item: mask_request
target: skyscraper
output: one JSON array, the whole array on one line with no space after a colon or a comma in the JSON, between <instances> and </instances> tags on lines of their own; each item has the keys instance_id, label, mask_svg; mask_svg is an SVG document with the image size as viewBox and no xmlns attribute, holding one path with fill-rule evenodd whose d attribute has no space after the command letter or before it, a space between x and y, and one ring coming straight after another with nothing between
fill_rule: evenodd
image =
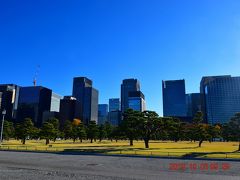
<instances>
[{"instance_id":1,"label":"skyscraper","mask_svg":"<svg viewBox=\"0 0 240 180\"><path fill-rule=\"evenodd\" d=\"M186 107L186 97L185 84L185 80L173 80L169 81L162 81L162 85L163 101L163 115L166 117L171 116L182 117L186 116L187 112Z\"/></svg>"},{"instance_id":2,"label":"skyscraper","mask_svg":"<svg viewBox=\"0 0 240 180\"><path fill-rule=\"evenodd\" d=\"M186 94L186 98L187 110L187 117L191 117L193 118L199 110L200 112L201 110L201 98L200 93L193 93L189 94Z\"/></svg>"},{"instance_id":3,"label":"skyscraper","mask_svg":"<svg viewBox=\"0 0 240 180\"><path fill-rule=\"evenodd\" d=\"M129 100L128 98L129 108L132 109L133 109L133 110L142 112L146 110L145 96L144 95L141 91L132 91L134 92L129 92Z\"/></svg>"},{"instance_id":4,"label":"skyscraper","mask_svg":"<svg viewBox=\"0 0 240 180\"><path fill-rule=\"evenodd\" d=\"M213 125L217 123L225 123L229 121L235 114L235 113L240 112L240 77L232 77L229 75L225 76L213 76L203 77L201 81L200 87L202 104L201 106L204 114L205 119L208 123Z\"/></svg>"},{"instance_id":5,"label":"skyscraper","mask_svg":"<svg viewBox=\"0 0 240 180\"><path fill-rule=\"evenodd\" d=\"M41 127L42 125L43 118L43 114L45 111L49 112L51 107L51 104L52 90L49 89L41 86L33 86L31 87L21 87L20 89L18 105L17 118L17 122L22 121L26 118L31 118L37 127Z\"/></svg>"},{"instance_id":6,"label":"skyscraper","mask_svg":"<svg viewBox=\"0 0 240 180\"><path fill-rule=\"evenodd\" d=\"M108 121L108 104L99 104L98 107L98 123L99 125L106 124L104 123Z\"/></svg>"},{"instance_id":7,"label":"skyscraper","mask_svg":"<svg viewBox=\"0 0 240 180\"><path fill-rule=\"evenodd\" d=\"M112 98L110 99L109 100L109 112L116 111L120 111L121 110L121 106L120 99L118 98Z\"/></svg>"},{"instance_id":8,"label":"skyscraper","mask_svg":"<svg viewBox=\"0 0 240 180\"><path fill-rule=\"evenodd\" d=\"M69 96L64 96L64 97L60 102L60 115L59 113L60 121L60 125L61 129L63 128L66 121L73 121L75 119L80 119L81 121L81 114L82 116L81 109L81 105L80 101L78 101L75 97Z\"/></svg>"},{"instance_id":9,"label":"skyscraper","mask_svg":"<svg viewBox=\"0 0 240 180\"><path fill-rule=\"evenodd\" d=\"M121 103L119 98L111 98L113 99L109 99L109 107L108 120L110 124L114 126L118 126L121 121L121 115L122 117L121 110Z\"/></svg>"},{"instance_id":10,"label":"skyscraper","mask_svg":"<svg viewBox=\"0 0 240 180\"><path fill-rule=\"evenodd\" d=\"M112 111L111 113L110 111L108 115L109 123L114 126L118 126L121 122L121 120L122 116L121 111Z\"/></svg>"},{"instance_id":11,"label":"skyscraper","mask_svg":"<svg viewBox=\"0 0 240 180\"><path fill-rule=\"evenodd\" d=\"M4 84L0 85L1 100L0 107L0 112L2 112L4 108L6 110L6 114L5 118L8 120L14 120L16 119L16 115L18 106L19 92L20 87L14 84Z\"/></svg>"},{"instance_id":12,"label":"skyscraper","mask_svg":"<svg viewBox=\"0 0 240 180\"><path fill-rule=\"evenodd\" d=\"M136 91L140 91L140 82L136 79L127 79L123 80L121 87L121 110L123 114L129 107L129 92Z\"/></svg>"},{"instance_id":13,"label":"skyscraper","mask_svg":"<svg viewBox=\"0 0 240 180\"><path fill-rule=\"evenodd\" d=\"M81 120L86 124L90 124L88 123L92 120L97 122L98 116L98 91L92 87L92 83L93 84L91 80L85 77L76 77L75 79L74 77L73 87L73 91L72 96L76 98L81 104Z\"/></svg>"},{"instance_id":14,"label":"skyscraper","mask_svg":"<svg viewBox=\"0 0 240 180\"><path fill-rule=\"evenodd\" d=\"M59 112L60 110L60 101L62 98L63 97L53 92L52 94L51 101L51 107L50 111L53 112Z\"/></svg>"}]
</instances>

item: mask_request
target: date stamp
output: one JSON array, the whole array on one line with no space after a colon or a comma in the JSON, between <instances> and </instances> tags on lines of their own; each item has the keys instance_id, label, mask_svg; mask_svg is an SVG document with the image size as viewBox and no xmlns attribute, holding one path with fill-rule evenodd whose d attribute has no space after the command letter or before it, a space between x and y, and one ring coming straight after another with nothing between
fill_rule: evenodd
<instances>
[{"instance_id":1,"label":"date stamp","mask_svg":"<svg viewBox=\"0 0 240 180\"><path fill-rule=\"evenodd\" d=\"M186 170L195 171L199 171L197 170L204 171L210 171L214 172L221 171L227 171L231 169L231 165L228 163L216 163L212 162L214 163L173 163L169 164L169 170L174 171L188 171Z\"/></svg>"}]
</instances>

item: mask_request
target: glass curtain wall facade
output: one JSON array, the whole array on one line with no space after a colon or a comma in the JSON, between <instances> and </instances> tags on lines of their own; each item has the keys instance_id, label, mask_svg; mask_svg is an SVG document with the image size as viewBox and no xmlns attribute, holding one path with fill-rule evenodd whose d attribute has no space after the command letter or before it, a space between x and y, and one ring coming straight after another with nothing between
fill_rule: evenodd
<instances>
[{"instance_id":1,"label":"glass curtain wall facade","mask_svg":"<svg viewBox=\"0 0 240 180\"><path fill-rule=\"evenodd\" d=\"M200 87L202 103L202 111L204 112L205 118L205 119L208 123L213 125L218 123L222 124L227 122L238 112L240 112L240 77L232 77L229 75L225 76L213 76L203 77L201 83Z\"/></svg>"},{"instance_id":2,"label":"glass curtain wall facade","mask_svg":"<svg viewBox=\"0 0 240 180\"><path fill-rule=\"evenodd\" d=\"M163 101L163 114L165 117L176 116L181 117L186 116L187 112L186 101L186 95L185 84L185 80L174 80L170 81L162 81L162 85Z\"/></svg>"},{"instance_id":3,"label":"glass curtain wall facade","mask_svg":"<svg viewBox=\"0 0 240 180\"><path fill-rule=\"evenodd\" d=\"M97 90L92 87L92 83L93 84L91 80L85 77L76 77L75 79L74 77L73 87L73 91L72 96L76 98L81 104L81 119L84 123L84 124L88 125L90 121L96 121L97 123L98 115L98 97L99 95L98 90Z\"/></svg>"},{"instance_id":4,"label":"glass curtain wall facade","mask_svg":"<svg viewBox=\"0 0 240 180\"><path fill-rule=\"evenodd\" d=\"M36 87L24 87L20 88L19 99L18 106L17 121L20 122L24 120L26 118L31 118L37 127L41 127L42 125L43 117L43 113L46 111L50 112L51 104L52 90L49 89L44 87L38 86Z\"/></svg>"},{"instance_id":5,"label":"glass curtain wall facade","mask_svg":"<svg viewBox=\"0 0 240 180\"><path fill-rule=\"evenodd\" d=\"M136 79L127 79L123 80L121 87L121 110L123 114L129 107L129 92L136 91L140 91L140 82Z\"/></svg>"}]
</instances>

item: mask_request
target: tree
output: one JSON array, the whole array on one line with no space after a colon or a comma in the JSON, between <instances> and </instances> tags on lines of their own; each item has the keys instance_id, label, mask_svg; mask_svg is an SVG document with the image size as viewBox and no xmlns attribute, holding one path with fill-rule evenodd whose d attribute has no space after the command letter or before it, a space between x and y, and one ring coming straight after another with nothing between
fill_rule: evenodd
<instances>
[{"instance_id":1,"label":"tree","mask_svg":"<svg viewBox=\"0 0 240 180\"><path fill-rule=\"evenodd\" d=\"M21 139L22 143L23 144L25 145L26 144L26 140L27 138L31 138L31 137L33 134L34 126L32 120L29 118L25 118L27 119L23 119L25 120L19 124L16 125L16 128L15 135L17 139Z\"/></svg>"},{"instance_id":2,"label":"tree","mask_svg":"<svg viewBox=\"0 0 240 180\"><path fill-rule=\"evenodd\" d=\"M231 119L229 123L228 122L228 127L230 131L233 141L234 140L238 141L239 143L238 151L240 151L240 113L236 113L234 117L232 118Z\"/></svg>"},{"instance_id":3,"label":"tree","mask_svg":"<svg viewBox=\"0 0 240 180\"><path fill-rule=\"evenodd\" d=\"M195 130L195 134L196 138L199 142L199 147L201 147L202 143L207 140L209 140L211 136L208 134L209 125L205 124L198 124L197 126L196 124Z\"/></svg>"},{"instance_id":4,"label":"tree","mask_svg":"<svg viewBox=\"0 0 240 180\"><path fill-rule=\"evenodd\" d=\"M207 130L209 135L209 139L210 137L209 141L212 142L214 138L219 138L220 137L221 127L218 125L214 125L216 126L209 125Z\"/></svg>"},{"instance_id":5,"label":"tree","mask_svg":"<svg viewBox=\"0 0 240 180\"><path fill-rule=\"evenodd\" d=\"M92 144L93 142L93 140L97 138L98 134L98 129L96 123L96 121L90 121L90 122L87 129L87 136L89 140L90 138L91 142Z\"/></svg>"},{"instance_id":6,"label":"tree","mask_svg":"<svg viewBox=\"0 0 240 180\"><path fill-rule=\"evenodd\" d=\"M47 122L52 124L53 125L55 134L54 135L53 139L54 143L56 140L60 135L60 129L59 131L60 127L60 124L58 119L54 118L50 118Z\"/></svg>"},{"instance_id":7,"label":"tree","mask_svg":"<svg viewBox=\"0 0 240 180\"><path fill-rule=\"evenodd\" d=\"M72 129L71 138L73 139L74 143L75 143L78 137L78 133L79 129L78 131L79 127L80 121L79 121L75 119L72 123Z\"/></svg>"},{"instance_id":8,"label":"tree","mask_svg":"<svg viewBox=\"0 0 240 180\"><path fill-rule=\"evenodd\" d=\"M124 139L124 134L121 130L120 127L114 127L112 133L112 138L115 139L116 143L119 139Z\"/></svg>"},{"instance_id":9,"label":"tree","mask_svg":"<svg viewBox=\"0 0 240 180\"><path fill-rule=\"evenodd\" d=\"M8 140L9 140L9 139L14 137L14 134L15 130L12 122L8 121L5 121L4 123L3 138L3 139Z\"/></svg>"},{"instance_id":10,"label":"tree","mask_svg":"<svg viewBox=\"0 0 240 180\"><path fill-rule=\"evenodd\" d=\"M106 134L106 130L104 125L100 125L98 128L99 134L98 132L99 136L99 141L101 142L105 137L106 139L107 132Z\"/></svg>"},{"instance_id":11,"label":"tree","mask_svg":"<svg viewBox=\"0 0 240 180\"><path fill-rule=\"evenodd\" d=\"M109 139L107 140L112 140L112 137L113 127L109 122L105 122L104 127L105 125L106 137Z\"/></svg>"},{"instance_id":12,"label":"tree","mask_svg":"<svg viewBox=\"0 0 240 180\"><path fill-rule=\"evenodd\" d=\"M63 128L64 136L65 140L73 138L72 137L72 125L71 121L67 120L64 125L64 130Z\"/></svg>"},{"instance_id":13,"label":"tree","mask_svg":"<svg viewBox=\"0 0 240 180\"><path fill-rule=\"evenodd\" d=\"M157 113L152 111L146 111L142 113L141 112L141 117L139 119L139 123L138 127L141 138L143 138L145 144L145 148L149 148L149 142L153 135L159 130L160 130L160 121L159 117Z\"/></svg>"},{"instance_id":14,"label":"tree","mask_svg":"<svg viewBox=\"0 0 240 180\"><path fill-rule=\"evenodd\" d=\"M209 126L206 124L201 123L203 122L203 113L200 111L198 111L195 116L193 120L193 126L194 136L194 140L198 140L199 142L199 147L201 147L201 146L203 142L203 141L211 139L210 138L210 136L208 132Z\"/></svg>"},{"instance_id":15,"label":"tree","mask_svg":"<svg viewBox=\"0 0 240 180\"><path fill-rule=\"evenodd\" d=\"M84 141L82 140L87 138L87 136L86 129L83 123L80 123L79 127L78 128L78 138L79 138L81 143Z\"/></svg>"},{"instance_id":16,"label":"tree","mask_svg":"<svg viewBox=\"0 0 240 180\"><path fill-rule=\"evenodd\" d=\"M124 132L126 136L129 140L130 142L130 146L133 146L133 140L138 138L139 136L139 131L137 127L139 125L139 121L141 116L141 113L137 111L131 110L133 109L127 109L123 115L124 118L123 119L121 126L122 131Z\"/></svg>"},{"instance_id":17,"label":"tree","mask_svg":"<svg viewBox=\"0 0 240 180\"><path fill-rule=\"evenodd\" d=\"M56 130L53 124L48 122L45 122L43 125L41 132L41 137L42 139L46 139L46 144L47 146L50 142L50 140L54 140L56 134Z\"/></svg>"}]
</instances>

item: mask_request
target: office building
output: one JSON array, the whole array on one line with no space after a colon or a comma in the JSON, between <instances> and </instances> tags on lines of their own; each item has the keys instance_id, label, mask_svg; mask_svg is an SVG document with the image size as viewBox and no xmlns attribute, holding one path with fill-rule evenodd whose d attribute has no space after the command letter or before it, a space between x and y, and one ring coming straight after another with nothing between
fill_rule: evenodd
<instances>
[{"instance_id":1,"label":"office building","mask_svg":"<svg viewBox=\"0 0 240 180\"><path fill-rule=\"evenodd\" d=\"M221 124L229 122L230 119L238 112L240 112L240 77L232 77L229 75L225 75L227 76L213 76L203 77L201 81L200 87L201 97L202 102L201 103L201 107L204 114L205 121L212 125L219 123Z\"/></svg>"},{"instance_id":2,"label":"office building","mask_svg":"<svg viewBox=\"0 0 240 180\"><path fill-rule=\"evenodd\" d=\"M34 86L30 87L22 87L20 88L18 104L17 117L17 122L21 122L22 121L26 118L31 118L37 127L41 127L43 122L43 113L46 111L50 112L51 104L52 90L49 89L41 86Z\"/></svg>"},{"instance_id":3,"label":"office building","mask_svg":"<svg viewBox=\"0 0 240 180\"><path fill-rule=\"evenodd\" d=\"M75 79L74 77L73 87L73 91L72 96L76 98L81 104L81 119L85 124L89 124L90 121L96 121L97 123L98 117L98 91L92 87L93 84L91 80L85 77L76 77Z\"/></svg>"},{"instance_id":4,"label":"office building","mask_svg":"<svg viewBox=\"0 0 240 180\"><path fill-rule=\"evenodd\" d=\"M52 93L51 102L51 106L50 111L53 112L59 112L60 110L60 101L62 98L63 97L55 93Z\"/></svg>"},{"instance_id":5,"label":"office building","mask_svg":"<svg viewBox=\"0 0 240 180\"><path fill-rule=\"evenodd\" d=\"M146 110L145 96L144 95L141 91L132 91L134 92L129 92L129 96L128 100L129 106L128 104L129 109L132 109L133 110L142 112Z\"/></svg>"},{"instance_id":6,"label":"office building","mask_svg":"<svg viewBox=\"0 0 240 180\"><path fill-rule=\"evenodd\" d=\"M123 80L121 87L121 111L124 113L128 108L129 110L129 92L138 91L140 91L140 82L136 79L127 79Z\"/></svg>"},{"instance_id":7,"label":"office building","mask_svg":"<svg viewBox=\"0 0 240 180\"><path fill-rule=\"evenodd\" d=\"M121 111L111 111L113 112L109 112L108 117L108 122L113 126L118 126L121 122L122 115Z\"/></svg>"},{"instance_id":8,"label":"office building","mask_svg":"<svg viewBox=\"0 0 240 180\"><path fill-rule=\"evenodd\" d=\"M69 96L65 96L64 98L60 100L60 114L59 112L60 126L62 130L66 121L71 121L71 123L74 119L78 119L82 121L81 116L82 115L81 110L81 104L75 97Z\"/></svg>"},{"instance_id":9,"label":"office building","mask_svg":"<svg viewBox=\"0 0 240 180\"><path fill-rule=\"evenodd\" d=\"M201 110L201 98L200 93L192 93L190 94L186 94L186 98L187 110L187 115L188 117L192 117L193 118L199 110L200 112Z\"/></svg>"},{"instance_id":10,"label":"office building","mask_svg":"<svg viewBox=\"0 0 240 180\"><path fill-rule=\"evenodd\" d=\"M55 118L59 120L60 122L60 113L58 112L50 111L52 112L47 111L43 112L43 121L42 119L43 123L49 120L50 119Z\"/></svg>"},{"instance_id":11,"label":"office building","mask_svg":"<svg viewBox=\"0 0 240 180\"><path fill-rule=\"evenodd\" d=\"M120 111L121 110L121 106L120 99L118 98L112 98L110 99L109 100L109 112L116 111Z\"/></svg>"},{"instance_id":12,"label":"office building","mask_svg":"<svg viewBox=\"0 0 240 180\"><path fill-rule=\"evenodd\" d=\"M173 117L178 116L182 117L186 116L187 112L186 103L186 95L185 86L185 80L172 80L170 81L162 81L162 85L163 101L163 113L164 117Z\"/></svg>"},{"instance_id":13,"label":"office building","mask_svg":"<svg viewBox=\"0 0 240 180\"><path fill-rule=\"evenodd\" d=\"M100 125L105 124L108 120L108 104L99 104L98 107L98 125Z\"/></svg>"},{"instance_id":14,"label":"office building","mask_svg":"<svg viewBox=\"0 0 240 180\"><path fill-rule=\"evenodd\" d=\"M20 87L14 84L2 84L1 86L0 84L1 101L0 105L0 109L1 113L5 108L6 112L5 119L10 120L15 120L16 118L17 110L18 106L19 92Z\"/></svg>"}]
</instances>

